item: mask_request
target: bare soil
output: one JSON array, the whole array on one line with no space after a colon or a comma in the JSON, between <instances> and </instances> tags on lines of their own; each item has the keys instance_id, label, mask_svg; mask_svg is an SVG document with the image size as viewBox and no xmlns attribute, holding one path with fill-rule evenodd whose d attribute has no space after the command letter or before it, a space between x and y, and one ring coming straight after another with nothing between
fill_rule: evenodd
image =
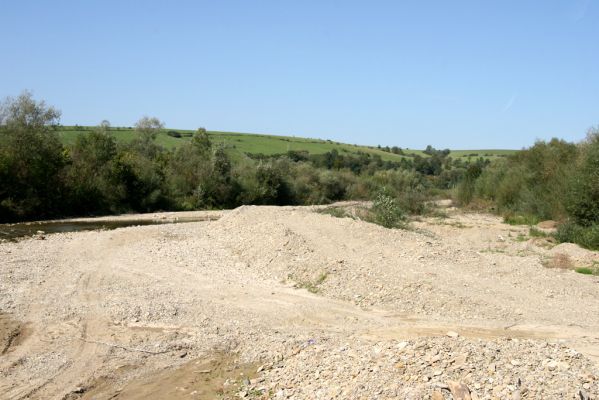
<instances>
[{"instance_id":1,"label":"bare soil","mask_svg":"<svg viewBox=\"0 0 599 400\"><path fill-rule=\"evenodd\" d=\"M21 325L16 321L11 318L7 314L0 313L0 354L4 354L9 351L12 346L17 344L17 341L21 333Z\"/></svg>"},{"instance_id":2,"label":"bare soil","mask_svg":"<svg viewBox=\"0 0 599 400\"><path fill-rule=\"evenodd\" d=\"M132 227L113 230L56 234L0 245L0 399L271 398L315 399L344 398L464 398L450 382L461 382L473 398L598 398L599 386L599 277L580 275L569 269L544 267L557 254L566 254L573 268L599 262L599 254L568 244L556 246L550 240L529 237L528 228L506 225L493 215L467 214L448 208L449 218L426 218L411 223L412 230L391 230L357 220L315 213L316 207L242 207L202 222ZM153 214L145 218L178 218L175 213ZM202 212L186 213L185 218L202 216Z\"/></svg>"}]
</instances>

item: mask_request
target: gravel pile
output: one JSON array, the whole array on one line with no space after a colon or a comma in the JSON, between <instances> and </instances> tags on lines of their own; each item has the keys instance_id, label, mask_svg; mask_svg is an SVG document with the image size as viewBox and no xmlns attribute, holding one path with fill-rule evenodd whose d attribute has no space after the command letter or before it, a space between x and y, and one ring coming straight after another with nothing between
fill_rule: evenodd
<instances>
[{"instance_id":1,"label":"gravel pile","mask_svg":"<svg viewBox=\"0 0 599 400\"><path fill-rule=\"evenodd\" d=\"M250 377L227 378L222 398L273 399L574 399L599 399L597 362L586 357L599 354L599 278L544 267L542 261L551 251L521 238L527 230L504 225L496 217L473 214L413 223L415 231L391 230L360 221L315 213L311 207L240 207L216 221L123 228L111 231L56 234L0 245L0 333L6 332L0 362L0 398L15 399L130 399L120 390L161 370L159 386L165 389L163 398L198 398L200 391L189 389L188 382L201 383L208 375L218 380L220 372L192 366L218 354L256 372ZM562 245L556 250L573 253L572 259L593 259L597 253L580 252L578 248ZM186 364L184 384L178 372Z\"/></svg>"},{"instance_id":2,"label":"gravel pile","mask_svg":"<svg viewBox=\"0 0 599 400\"><path fill-rule=\"evenodd\" d=\"M498 217L467 215L465 223L473 228L456 228L461 220L414 224L419 229L411 231L387 229L361 221L318 214L306 208L247 206L233 211L214 224L213 233L243 261L249 272L260 277L307 288L323 296L351 302L364 308L381 307L402 313L423 315L438 320L485 322L492 320L511 325L525 320L543 324L559 324L568 319L574 319L584 326L599 326L599 302L587 302L588 297L597 297L599 277L587 279L572 271L557 271L544 268L543 262L549 251L535 246L534 251L522 252L523 242L516 236L527 230L500 223ZM477 217L482 228L476 228Z\"/></svg>"},{"instance_id":3,"label":"gravel pile","mask_svg":"<svg viewBox=\"0 0 599 400\"><path fill-rule=\"evenodd\" d=\"M364 342L359 340L342 342L332 339L315 339L307 342L292 356L281 362L267 365L263 376L264 382L257 382L249 387L248 393L261 390L272 395L276 399L388 399L392 398L419 399L441 399L462 398L451 392L455 381L467 387L471 399L568 399L595 398L599 392L599 371L593 363L574 350L562 345L530 340L507 339L487 340L474 340L462 338L433 337L407 341Z\"/></svg>"}]
</instances>

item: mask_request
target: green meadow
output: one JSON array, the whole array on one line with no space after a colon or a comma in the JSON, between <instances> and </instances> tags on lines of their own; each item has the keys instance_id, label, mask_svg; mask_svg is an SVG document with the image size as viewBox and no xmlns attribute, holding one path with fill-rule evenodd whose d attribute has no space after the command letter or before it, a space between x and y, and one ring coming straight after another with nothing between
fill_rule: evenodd
<instances>
[{"instance_id":1,"label":"green meadow","mask_svg":"<svg viewBox=\"0 0 599 400\"><path fill-rule=\"evenodd\" d=\"M214 131L207 131L213 142L217 144L223 144L231 153L239 155L252 154L262 154L266 155L281 154L291 151L305 151L311 154L322 154L335 149L339 152L346 153L354 153L363 152L380 156L383 160L398 161L404 156L388 152L373 146L341 143L327 140L289 136L267 135L261 134ZM182 143L190 140L193 134L192 130L171 129L165 128L157 135L156 142L168 149L176 148ZM461 157L465 159L482 157L490 159L494 159L515 153L516 150L483 149L481 150L452 150L450 154L453 158ZM64 144L73 144L78 135L91 131L94 127L68 126L62 126L57 129ZM115 137L118 142L130 142L135 137L136 133L134 129L126 127L113 127L108 131ZM427 157L422 150L407 149L402 148L405 155L418 155ZM175 137L174 131L182 137Z\"/></svg>"}]
</instances>

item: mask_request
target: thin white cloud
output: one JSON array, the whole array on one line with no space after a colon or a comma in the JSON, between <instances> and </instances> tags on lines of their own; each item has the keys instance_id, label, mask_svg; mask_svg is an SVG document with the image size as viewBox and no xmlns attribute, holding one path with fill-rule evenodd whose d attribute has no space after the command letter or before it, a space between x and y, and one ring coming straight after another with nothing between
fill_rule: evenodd
<instances>
[{"instance_id":1,"label":"thin white cloud","mask_svg":"<svg viewBox=\"0 0 599 400\"><path fill-rule=\"evenodd\" d=\"M585 16L587 12L589 6L590 0L579 0L572 3L572 8L570 12L570 18L575 22L582 20Z\"/></svg>"},{"instance_id":2,"label":"thin white cloud","mask_svg":"<svg viewBox=\"0 0 599 400\"><path fill-rule=\"evenodd\" d=\"M514 104L518 96L517 92L515 95L514 93L504 106L501 112L504 113L510 110Z\"/></svg>"}]
</instances>

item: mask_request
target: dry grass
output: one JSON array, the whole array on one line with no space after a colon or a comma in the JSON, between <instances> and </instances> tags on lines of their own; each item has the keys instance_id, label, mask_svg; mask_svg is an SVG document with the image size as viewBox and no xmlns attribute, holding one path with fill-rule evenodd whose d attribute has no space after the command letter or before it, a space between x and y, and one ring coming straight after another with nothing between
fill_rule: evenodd
<instances>
[{"instance_id":1,"label":"dry grass","mask_svg":"<svg viewBox=\"0 0 599 400\"><path fill-rule=\"evenodd\" d=\"M556 253L550 258L544 261L543 265L548 268L569 269L573 269L574 265L570 257L566 254L560 253Z\"/></svg>"}]
</instances>

